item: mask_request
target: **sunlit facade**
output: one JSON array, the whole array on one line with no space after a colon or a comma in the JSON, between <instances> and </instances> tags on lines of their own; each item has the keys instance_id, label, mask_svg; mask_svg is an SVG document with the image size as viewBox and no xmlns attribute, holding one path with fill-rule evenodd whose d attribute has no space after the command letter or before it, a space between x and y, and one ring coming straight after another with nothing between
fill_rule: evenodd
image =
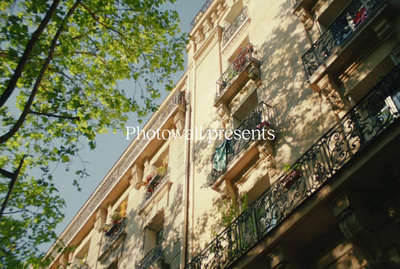
<instances>
[{"instance_id":1,"label":"sunlit facade","mask_svg":"<svg viewBox=\"0 0 400 269\"><path fill-rule=\"evenodd\" d=\"M77 247L61 254L51 249L48 254L55 258L49 268L197 268L400 268L400 175L396 167L400 164L400 2L395 0L278 0L208 0L192 22L188 50L188 68L175 87L97 188L60 237L66 245Z\"/></svg>"}]
</instances>

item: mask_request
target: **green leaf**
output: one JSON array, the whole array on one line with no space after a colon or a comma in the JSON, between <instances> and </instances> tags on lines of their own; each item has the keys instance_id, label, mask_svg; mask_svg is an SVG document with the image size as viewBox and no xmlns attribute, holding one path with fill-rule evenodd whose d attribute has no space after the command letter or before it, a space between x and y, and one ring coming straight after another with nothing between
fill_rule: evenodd
<instances>
[{"instance_id":1,"label":"green leaf","mask_svg":"<svg viewBox=\"0 0 400 269\"><path fill-rule=\"evenodd\" d=\"M5 0L0 2L0 40L4 56L0 62L0 94L4 91L13 76L21 56L28 48L33 49L12 92L15 102L9 100L0 109L0 130L7 132L18 122L14 115L20 115L25 108L34 113L29 113L16 133L0 145L0 167L9 171L14 171L23 155L27 156L7 208L7 212L20 210L24 213L7 215L0 220L0 237L3 241L0 250L0 268L23 268L26 263L36 267L46 262L38 250L40 245L56 238L54 228L63 218L62 209L65 203L52 183L63 180L52 175L58 163L71 163L80 158L70 158L77 155L86 138L90 149L96 149L96 134L121 128L133 113L141 123L143 117L157 108L154 99L159 98L163 91L172 89L171 74L183 69L186 36L180 33L177 12L168 8L174 0L130 1L103 1L97 0L85 1L85 6L73 10L71 17L66 17L74 4L73 0L62 0L33 47L28 47L34 33L50 9L52 1L15 1ZM75 184L79 190L79 180L88 177L84 163L75 163L67 168L74 177L69 184ZM54 38L54 55L41 80L39 74L49 55ZM40 85L31 106L25 107L36 82ZM0 181L0 196L4 198L8 189L7 180ZM122 80L133 85L124 91L118 86Z\"/></svg>"},{"instance_id":2,"label":"green leaf","mask_svg":"<svg viewBox=\"0 0 400 269\"><path fill-rule=\"evenodd\" d=\"M68 156L65 155L61 156L61 158L63 163L70 162L70 158Z\"/></svg>"}]
</instances>

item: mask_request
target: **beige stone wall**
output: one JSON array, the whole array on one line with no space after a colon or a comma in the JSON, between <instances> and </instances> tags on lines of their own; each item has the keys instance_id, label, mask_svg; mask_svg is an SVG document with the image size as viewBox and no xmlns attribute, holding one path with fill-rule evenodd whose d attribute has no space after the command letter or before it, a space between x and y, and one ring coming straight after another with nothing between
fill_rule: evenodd
<instances>
[{"instance_id":1,"label":"beige stone wall","mask_svg":"<svg viewBox=\"0 0 400 269\"><path fill-rule=\"evenodd\" d=\"M365 46L357 43L358 53L344 53L335 68L330 67L331 61L320 75L307 79L301 57L319 37L346 2L341 0L320 0L310 11L312 16L303 24L294 13L292 0L215 0L204 15L200 16L189 43L188 69L176 88L184 89L189 97L185 113L181 111L181 125L176 122L177 116L163 128L178 129L191 129L192 140L177 139L148 146L131 165L137 173L132 175L127 172L120 180L121 184L115 187L109 201L103 204L94 218L87 222L73 242L78 245L75 251L63 257L60 264L69 260L77 265L85 254L90 268L107 268L114 259L118 259L120 268L133 268L153 246L156 239L155 229L163 222L164 258L170 269L182 268L184 245L184 233L187 227L187 261L189 261L214 239L220 229L220 220L224 210L218 207L227 196L242 208L246 198L249 204L281 177L284 164L292 164L349 110L350 106L358 101L376 84L375 77L380 74L385 75L400 61L400 15L388 12L392 21L388 25L385 15L368 28L369 34L378 36ZM329 190L324 190L320 196L323 206L317 200L306 205L264 242L275 244L267 244L244 257L236 268L242 268L249 259L258 266L273 267L288 261L299 264L298 268L366 268L366 259L357 247L340 232L339 217L333 214L333 198L327 199ZM210 186L214 151L224 140L208 140L208 131L235 127L240 123L231 118L253 104L255 99L271 106L272 116L269 120L277 136L273 142L250 143L244 152L230 168L237 172L221 176L214 185ZM257 59L260 64L259 79L244 81L226 104L216 103L215 98L218 87L216 83L238 53L238 48L242 48L249 42L255 46ZM115 249L102 265L98 261L104 236L101 228L123 201L127 201L127 233L125 241ZM142 182L166 154L169 158L169 182L160 195L153 197L145 207L142 203L147 192ZM246 6L248 18L226 44L221 44L221 36L232 20ZM315 241L306 243L314 248L304 257L297 257L298 252L306 252L298 242L290 236ZM326 240L318 238L313 232L331 238ZM326 227L317 226L322 218ZM188 201L188 216L184 215ZM198 140L192 139L196 131Z\"/></svg>"},{"instance_id":2,"label":"beige stone wall","mask_svg":"<svg viewBox=\"0 0 400 269\"><path fill-rule=\"evenodd\" d=\"M248 13L251 20L231 41L223 47L221 55L221 66L219 62L220 48L218 43L206 39L204 43L208 45L206 55L197 60L193 60L190 71L195 79L195 91L193 95L194 126L203 126L204 130L221 128L221 119L214 105L215 83L228 66L228 60L241 44L249 42L256 46L261 64L261 85L252 87L256 89L259 102L263 101L273 107L275 114L272 123L277 135L273 148L273 155L276 161L277 176L269 179L271 184L280 173L284 163L292 163L311 145L315 142L315 138L323 134L334 122L330 104L321 96L309 89L304 73L301 57L308 45L304 35L304 28L295 16L290 12L291 6L291 1L268 1L267 6L265 1L243 1L244 5L248 7ZM216 207L216 203L220 202L220 194L208 187L207 182L211 176L211 170L212 154L221 141L215 141L209 145L206 141L196 141L193 146L195 151L194 155L192 180L193 184L191 230L191 251L196 252L202 246L211 241L214 235L212 228L221 216ZM265 176L265 164L260 164L249 176L248 182L254 182ZM229 9L220 16L224 17L229 11ZM248 95L239 93L245 99Z\"/></svg>"},{"instance_id":3,"label":"beige stone wall","mask_svg":"<svg viewBox=\"0 0 400 269\"><path fill-rule=\"evenodd\" d=\"M180 258L180 246L182 237L181 233L182 217L182 188L184 175L183 156L184 140L172 140L165 143L159 151L168 151L170 174L170 179L171 183L169 191L158 201L152 206L150 211L146 216L145 214L139 215L145 191L144 186L138 190L134 189L129 192L128 211L128 232L126 240L124 244L124 250L121 262L122 268L127 268L133 264L137 264L145 255L143 248L147 225L151 224L153 220L161 217L156 214L163 212L164 231L163 235L164 241L164 254L165 262L172 266L169 268L179 268ZM156 152L156 155L150 162L154 159L158 157Z\"/></svg>"}]
</instances>

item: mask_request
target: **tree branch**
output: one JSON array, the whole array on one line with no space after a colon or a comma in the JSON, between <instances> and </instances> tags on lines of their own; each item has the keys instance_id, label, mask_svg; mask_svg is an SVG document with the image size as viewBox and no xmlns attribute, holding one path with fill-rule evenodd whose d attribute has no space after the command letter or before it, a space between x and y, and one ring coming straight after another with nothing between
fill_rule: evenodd
<instances>
[{"instance_id":1,"label":"tree branch","mask_svg":"<svg viewBox=\"0 0 400 269\"><path fill-rule=\"evenodd\" d=\"M0 169L0 174L3 175L3 176L11 179L13 177L13 173L12 173L1 168Z\"/></svg>"},{"instance_id":2,"label":"tree branch","mask_svg":"<svg viewBox=\"0 0 400 269\"><path fill-rule=\"evenodd\" d=\"M57 43L57 41L61 34L64 30L64 25L72 14L73 14L76 9L81 1L82 0L76 0L76 1L67 14L64 18L55 35L53 39L50 47L48 56L42 67L33 87L31 93L30 97L25 105L24 109L19 118L12 128L5 134L0 137L0 143L4 143L14 135L21 127L30 111L30 107L31 107L42 80L54 55L55 48Z\"/></svg>"},{"instance_id":3,"label":"tree branch","mask_svg":"<svg viewBox=\"0 0 400 269\"><path fill-rule=\"evenodd\" d=\"M67 116L59 115L52 114L43 112L38 112L30 110L29 113L32 114L45 116L59 118L75 120L80 120L80 117Z\"/></svg>"},{"instance_id":4,"label":"tree branch","mask_svg":"<svg viewBox=\"0 0 400 269\"><path fill-rule=\"evenodd\" d=\"M73 79L66 74L60 70L59 70L49 67L49 71L50 70L63 76L69 80L75 87L81 91L82 95L85 99L86 100L88 100L87 96L84 93L83 88L76 83Z\"/></svg>"},{"instance_id":5,"label":"tree branch","mask_svg":"<svg viewBox=\"0 0 400 269\"><path fill-rule=\"evenodd\" d=\"M106 25L97 18L95 13L90 10L87 6L82 3L80 5L90 14L92 18L100 24L107 29L108 29L117 33L121 36L124 36L124 34L123 34L119 31L113 28Z\"/></svg>"},{"instance_id":6,"label":"tree branch","mask_svg":"<svg viewBox=\"0 0 400 269\"><path fill-rule=\"evenodd\" d=\"M0 97L0 107L2 107L8 99L13 92L29 58L33 50L45 28L50 20L54 15L56 13L58 4L59 4L60 0L54 0L51 6L37 29L33 34L27 45L23 54L19 61L14 73L9 82L5 90Z\"/></svg>"},{"instance_id":7,"label":"tree branch","mask_svg":"<svg viewBox=\"0 0 400 269\"><path fill-rule=\"evenodd\" d=\"M86 36L86 34L81 34L83 35L79 35L72 38L72 40L76 40ZM60 43L59 43L55 46L59 46L62 44Z\"/></svg>"},{"instance_id":8,"label":"tree branch","mask_svg":"<svg viewBox=\"0 0 400 269\"><path fill-rule=\"evenodd\" d=\"M18 213L27 212L31 212L29 210L23 209L24 210L12 211L8 212L4 212L3 215L9 215Z\"/></svg>"},{"instance_id":9,"label":"tree branch","mask_svg":"<svg viewBox=\"0 0 400 269\"><path fill-rule=\"evenodd\" d=\"M24 160L26 156L25 154L20 161L19 165L12 175L11 180L9 185L7 194L1 208L0 213L0 221L2 217L7 204L11 195L12 191L14 187L18 177L24 161Z\"/></svg>"}]
</instances>

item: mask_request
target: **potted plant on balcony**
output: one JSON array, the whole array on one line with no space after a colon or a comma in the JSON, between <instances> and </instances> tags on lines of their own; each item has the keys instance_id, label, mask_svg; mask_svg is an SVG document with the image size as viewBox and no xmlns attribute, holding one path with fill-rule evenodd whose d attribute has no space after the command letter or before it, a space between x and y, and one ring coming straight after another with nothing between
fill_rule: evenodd
<instances>
[{"instance_id":1,"label":"potted plant on balcony","mask_svg":"<svg viewBox=\"0 0 400 269\"><path fill-rule=\"evenodd\" d=\"M264 120L260 122L256 127L258 129L270 128L270 123L267 121Z\"/></svg>"},{"instance_id":2,"label":"potted plant on balcony","mask_svg":"<svg viewBox=\"0 0 400 269\"><path fill-rule=\"evenodd\" d=\"M120 206L120 214L122 218L125 218L126 216L127 205L128 205L127 201L123 201Z\"/></svg>"},{"instance_id":3,"label":"potted plant on balcony","mask_svg":"<svg viewBox=\"0 0 400 269\"><path fill-rule=\"evenodd\" d=\"M110 224L109 224L104 224L102 228L104 230L102 231L106 233L110 230L111 226Z\"/></svg>"},{"instance_id":4,"label":"potted plant on balcony","mask_svg":"<svg viewBox=\"0 0 400 269\"><path fill-rule=\"evenodd\" d=\"M114 225L119 224L119 223L122 219L122 217L120 213L118 212L113 212L115 213L111 216L112 222Z\"/></svg>"},{"instance_id":5,"label":"potted plant on balcony","mask_svg":"<svg viewBox=\"0 0 400 269\"><path fill-rule=\"evenodd\" d=\"M158 175L161 179L162 178L164 177L166 173L167 167L163 165L162 165L158 167L157 166L156 172L157 170L157 177Z\"/></svg>"},{"instance_id":6,"label":"potted plant on balcony","mask_svg":"<svg viewBox=\"0 0 400 269\"><path fill-rule=\"evenodd\" d=\"M154 175L150 174L146 176L145 186L146 185L147 186L151 180L152 180L153 176Z\"/></svg>"},{"instance_id":7,"label":"potted plant on balcony","mask_svg":"<svg viewBox=\"0 0 400 269\"><path fill-rule=\"evenodd\" d=\"M89 264L87 262L87 252L81 260L80 258L80 266L77 268L82 269L87 269L89 268Z\"/></svg>"},{"instance_id":8,"label":"potted plant on balcony","mask_svg":"<svg viewBox=\"0 0 400 269\"><path fill-rule=\"evenodd\" d=\"M165 159L164 157L163 164L156 168L156 172L157 176L160 176L158 177L162 178L166 175L168 166L168 158L166 157Z\"/></svg>"},{"instance_id":9,"label":"potted plant on balcony","mask_svg":"<svg viewBox=\"0 0 400 269\"><path fill-rule=\"evenodd\" d=\"M147 192L151 192L153 191L151 186L150 183L152 180L154 176L153 173L148 175L147 174L146 179L144 184L146 187Z\"/></svg>"},{"instance_id":10,"label":"potted plant on balcony","mask_svg":"<svg viewBox=\"0 0 400 269\"><path fill-rule=\"evenodd\" d=\"M284 167L284 171L286 171L286 173L284 177L281 181L283 187L287 189L289 189L297 180L301 178L302 175L300 169L300 165L301 164L297 163L293 165L285 164Z\"/></svg>"}]
</instances>

